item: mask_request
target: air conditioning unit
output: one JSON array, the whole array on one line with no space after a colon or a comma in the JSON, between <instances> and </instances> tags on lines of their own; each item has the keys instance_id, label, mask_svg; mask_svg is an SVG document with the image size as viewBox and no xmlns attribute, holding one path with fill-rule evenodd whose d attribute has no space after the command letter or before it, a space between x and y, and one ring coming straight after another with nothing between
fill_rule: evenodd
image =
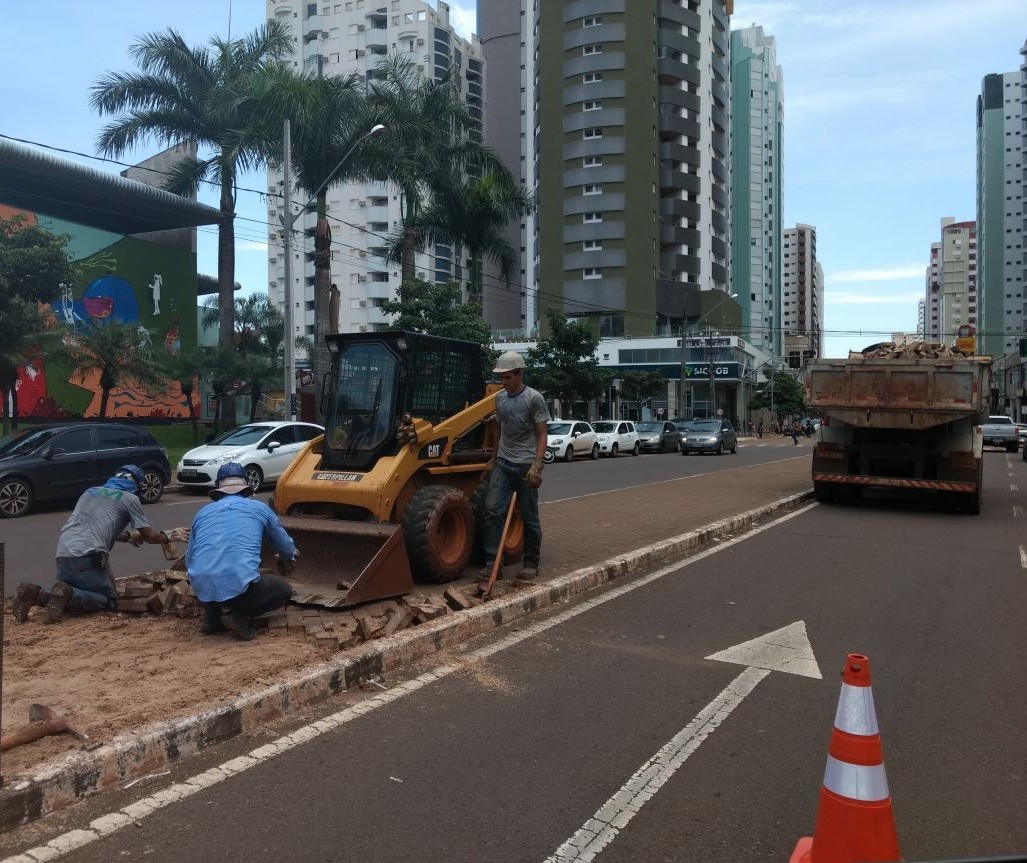
<instances>
[{"instance_id":1,"label":"air conditioning unit","mask_svg":"<svg viewBox=\"0 0 1027 863\"><path fill-rule=\"evenodd\" d=\"M416 41L417 46L422 46L425 44L425 40L422 38L418 38Z\"/></svg>"},{"instance_id":2,"label":"air conditioning unit","mask_svg":"<svg viewBox=\"0 0 1027 863\"><path fill-rule=\"evenodd\" d=\"M358 202L358 206L362 208L367 206L367 204L366 200L361 200Z\"/></svg>"},{"instance_id":3,"label":"air conditioning unit","mask_svg":"<svg viewBox=\"0 0 1027 863\"><path fill-rule=\"evenodd\" d=\"M359 327L359 331L362 332L367 332L370 328L366 325L360 325Z\"/></svg>"},{"instance_id":4,"label":"air conditioning unit","mask_svg":"<svg viewBox=\"0 0 1027 863\"><path fill-rule=\"evenodd\" d=\"M357 281L361 283L367 282L368 279L366 275L361 274L357 276Z\"/></svg>"},{"instance_id":5,"label":"air conditioning unit","mask_svg":"<svg viewBox=\"0 0 1027 863\"><path fill-rule=\"evenodd\" d=\"M364 32L366 28L367 27L363 24L358 24L357 27L357 31L360 32Z\"/></svg>"},{"instance_id":6,"label":"air conditioning unit","mask_svg":"<svg viewBox=\"0 0 1027 863\"><path fill-rule=\"evenodd\" d=\"M368 307L368 301L366 300L359 300L359 306L360 308L364 308Z\"/></svg>"}]
</instances>

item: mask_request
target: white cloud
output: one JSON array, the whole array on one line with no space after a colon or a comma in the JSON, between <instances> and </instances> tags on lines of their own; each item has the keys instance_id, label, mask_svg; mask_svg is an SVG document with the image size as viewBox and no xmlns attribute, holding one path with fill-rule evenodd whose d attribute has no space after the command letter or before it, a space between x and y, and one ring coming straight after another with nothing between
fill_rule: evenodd
<instances>
[{"instance_id":1,"label":"white cloud","mask_svg":"<svg viewBox=\"0 0 1027 863\"><path fill-rule=\"evenodd\" d=\"M243 252L258 252L266 255L268 250L268 245L266 242L254 241L236 241L236 250Z\"/></svg>"},{"instance_id":2,"label":"white cloud","mask_svg":"<svg viewBox=\"0 0 1027 863\"><path fill-rule=\"evenodd\" d=\"M462 3L457 0L450 0L450 22L459 35L469 40L476 31L476 11L473 0L466 0Z\"/></svg>"},{"instance_id":3,"label":"white cloud","mask_svg":"<svg viewBox=\"0 0 1027 863\"><path fill-rule=\"evenodd\" d=\"M838 271L825 275L825 282L829 283L846 282L864 282L887 281L916 278L924 279L926 271L926 264L907 264L877 269L853 270Z\"/></svg>"}]
</instances>

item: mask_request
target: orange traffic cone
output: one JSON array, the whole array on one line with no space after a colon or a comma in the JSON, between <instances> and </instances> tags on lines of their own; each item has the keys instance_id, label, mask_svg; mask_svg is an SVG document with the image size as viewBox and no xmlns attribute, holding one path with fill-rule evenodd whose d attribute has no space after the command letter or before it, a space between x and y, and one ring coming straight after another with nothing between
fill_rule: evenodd
<instances>
[{"instance_id":1,"label":"orange traffic cone","mask_svg":"<svg viewBox=\"0 0 1027 863\"><path fill-rule=\"evenodd\" d=\"M791 863L888 863L901 860L896 829L883 761L883 754L870 683L870 669L867 657L849 653L844 667L841 691L831 738L815 828L813 836L800 839L790 859Z\"/></svg>"}]
</instances>

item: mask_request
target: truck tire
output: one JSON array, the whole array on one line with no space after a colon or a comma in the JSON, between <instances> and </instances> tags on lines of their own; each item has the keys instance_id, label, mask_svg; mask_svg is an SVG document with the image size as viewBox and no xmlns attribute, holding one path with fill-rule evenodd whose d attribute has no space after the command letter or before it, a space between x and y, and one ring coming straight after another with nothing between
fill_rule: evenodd
<instances>
[{"instance_id":1,"label":"truck tire","mask_svg":"<svg viewBox=\"0 0 1027 863\"><path fill-rule=\"evenodd\" d=\"M981 490L979 487L976 492L963 493L958 495L957 506L960 511L966 514L979 515L981 508Z\"/></svg>"},{"instance_id":2,"label":"truck tire","mask_svg":"<svg viewBox=\"0 0 1027 863\"><path fill-rule=\"evenodd\" d=\"M419 489L411 498L404 511L402 521L411 569L415 579L436 583L445 583L457 578L464 570L471 554L475 536L474 519L471 503L459 488L434 485Z\"/></svg>"},{"instance_id":3,"label":"truck tire","mask_svg":"<svg viewBox=\"0 0 1027 863\"><path fill-rule=\"evenodd\" d=\"M478 485L471 499L471 503L474 517L474 539L472 555L474 560L478 563L484 563L485 553L485 533L486 501L489 481L485 480ZM503 552L503 563L508 564L519 562L522 558L524 537L523 525L517 512L514 522L511 526Z\"/></svg>"},{"instance_id":4,"label":"truck tire","mask_svg":"<svg viewBox=\"0 0 1027 863\"><path fill-rule=\"evenodd\" d=\"M1017 452L1019 445L1017 440L1012 442L1006 442L1005 448L1007 452Z\"/></svg>"},{"instance_id":5,"label":"truck tire","mask_svg":"<svg viewBox=\"0 0 1027 863\"><path fill-rule=\"evenodd\" d=\"M821 503L834 503L837 499L836 492L836 488L834 484L821 481L814 481L814 496L817 501Z\"/></svg>"}]
</instances>

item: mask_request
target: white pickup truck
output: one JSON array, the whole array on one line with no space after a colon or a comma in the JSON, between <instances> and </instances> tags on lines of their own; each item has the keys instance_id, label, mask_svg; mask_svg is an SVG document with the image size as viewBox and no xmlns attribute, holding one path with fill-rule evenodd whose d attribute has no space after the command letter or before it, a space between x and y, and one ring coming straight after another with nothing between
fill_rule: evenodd
<instances>
[{"instance_id":1,"label":"white pickup truck","mask_svg":"<svg viewBox=\"0 0 1027 863\"><path fill-rule=\"evenodd\" d=\"M1007 452L1017 452L1019 441L1016 425L1009 416L989 416L981 426L983 445L999 446L1004 447Z\"/></svg>"}]
</instances>

